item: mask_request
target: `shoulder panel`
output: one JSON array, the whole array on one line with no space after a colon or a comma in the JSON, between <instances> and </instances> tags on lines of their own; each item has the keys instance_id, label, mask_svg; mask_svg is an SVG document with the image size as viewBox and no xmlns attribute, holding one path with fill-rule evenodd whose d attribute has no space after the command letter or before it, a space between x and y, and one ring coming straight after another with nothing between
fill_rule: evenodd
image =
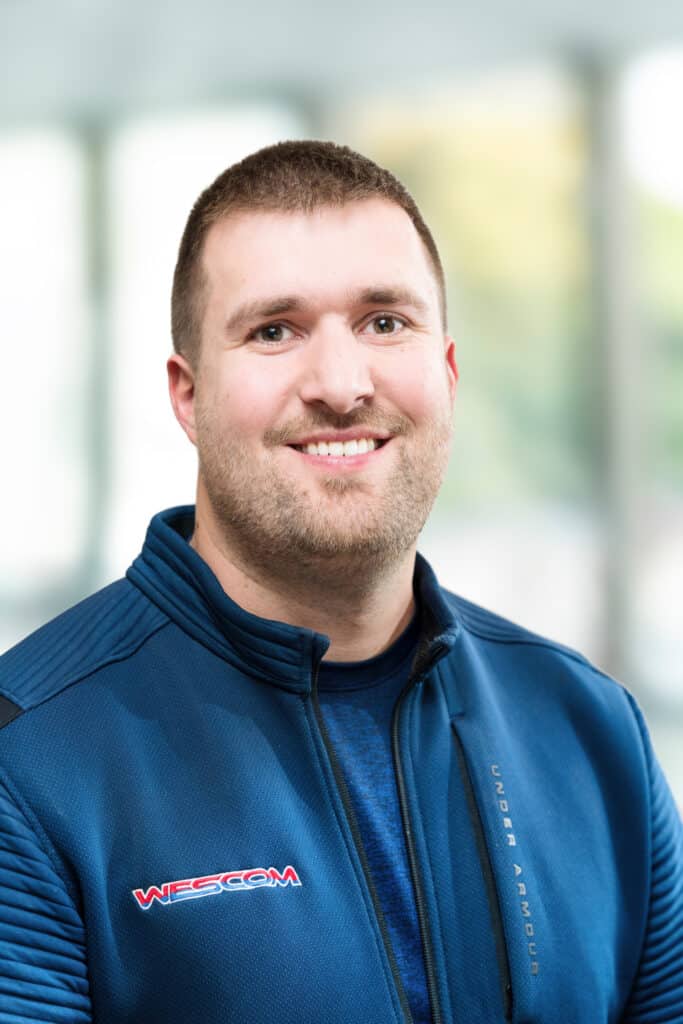
<instances>
[{"instance_id":1,"label":"shoulder panel","mask_svg":"<svg viewBox=\"0 0 683 1024\"><path fill-rule=\"evenodd\" d=\"M599 674L604 674L589 662L587 658L579 652L557 641L533 632L524 627L447 590L442 590L444 595L464 627L470 632L486 639L503 643L524 643L547 647L572 658Z\"/></svg>"},{"instance_id":2,"label":"shoulder panel","mask_svg":"<svg viewBox=\"0 0 683 1024\"><path fill-rule=\"evenodd\" d=\"M0 657L0 699L4 698L5 710L15 704L16 710L11 714L3 716L2 724L6 724L23 711L39 704L105 665L125 658L134 652L149 636L168 622L168 617L125 578L111 584L67 610L37 630Z\"/></svg>"}]
</instances>

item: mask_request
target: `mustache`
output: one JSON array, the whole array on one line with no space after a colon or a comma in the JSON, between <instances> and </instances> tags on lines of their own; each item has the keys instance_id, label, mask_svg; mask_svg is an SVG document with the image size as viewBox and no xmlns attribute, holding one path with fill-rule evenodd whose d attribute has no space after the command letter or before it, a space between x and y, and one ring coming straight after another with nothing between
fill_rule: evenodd
<instances>
[{"instance_id":1,"label":"mustache","mask_svg":"<svg viewBox=\"0 0 683 1024\"><path fill-rule=\"evenodd\" d=\"M289 444L292 440L303 435L327 429L335 431L358 428L398 435L407 433L412 425L406 417L382 413L377 410L359 409L346 414L338 414L331 410L325 411L321 409L299 419L291 421L281 427L268 430L264 434L264 442L268 445L276 446Z\"/></svg>"}]
</instances>

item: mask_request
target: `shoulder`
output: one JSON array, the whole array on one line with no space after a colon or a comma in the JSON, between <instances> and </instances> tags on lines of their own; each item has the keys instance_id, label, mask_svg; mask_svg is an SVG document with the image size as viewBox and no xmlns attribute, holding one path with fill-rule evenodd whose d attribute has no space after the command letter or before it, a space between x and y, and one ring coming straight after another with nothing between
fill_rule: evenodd
<instances>
[{"instance_id":1,"label":"shoulder","mask_svg":"<svg viewBox=\"0 0 683 1024\"><path fill-rule=\"evenodd\" d=\"M506 646L520 645L545 651L550 655L555 655L575 661L579 665L599 672L586 657L576 650L555 640L535 632L519 624L458 595L442 588L442 594L463 629L471 635L485 641Z\"/></svg>"},{"instance_id":2,"label":"shoulder","mask_svg":"<svg viewBox=\"0 0 683 1024\"><path fill-rule=\"evenodd\" d=\"M512 697L535 700L543 704L547 701L559 702L567 710L569 705L577 706L587 701L596 708L600 705L606 715L617 710L633 723L633 698L622 683L603 670L576 649L536 632L442 588L442 595L458 624L460 633L460 649L466 651L470 659L480 659L482 671L496 680ZM485 672L484 666L488 666L490 673Z\"/></svg>"},{"instance_id":3,"label":"shoulder","mask_svg":"<svg viewBox=\"0 0 683 1024\"><path fill-rule=\"evenodd\" d=\"M127 579L121 579L107 586L59 615L0 656L0 698L14 706L16 714L43 703L67 688L85 679L106 665L128 658L153 634L167 623L167 616ZM5 707L8 719L12 717L12 709Z\"/></svg>"}]
</instances>

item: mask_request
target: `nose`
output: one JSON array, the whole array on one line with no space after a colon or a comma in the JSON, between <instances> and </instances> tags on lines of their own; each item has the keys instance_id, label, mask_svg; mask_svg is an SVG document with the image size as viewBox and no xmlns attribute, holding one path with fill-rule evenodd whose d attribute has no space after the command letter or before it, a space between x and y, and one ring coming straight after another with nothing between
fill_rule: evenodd
<instances>
[{"instance_id":1,"label":"nose","mask_svg":"<svg viewBox=\"0 0 683 1024\"><path fill-rule=\"evenodd\" d=\"M370 355L367 348L349 328L325 326L318 329L310 338L304 352L305 365L302 374L299 392L302 401L308 404L324 404L338 414L347 413L374 396L374 386L369 359Z\"/></svg>"}]
</instances>

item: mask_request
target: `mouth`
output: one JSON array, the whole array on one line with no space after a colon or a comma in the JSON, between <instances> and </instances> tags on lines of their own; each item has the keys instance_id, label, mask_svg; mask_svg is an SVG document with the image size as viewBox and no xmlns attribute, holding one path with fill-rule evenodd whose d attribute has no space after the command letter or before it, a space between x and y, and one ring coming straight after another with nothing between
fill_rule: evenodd
<instances>
[{"instance_id":1,"label":"mouth","mask_svg":"<svg viewBox=\"0 0 683 1024\"><path fill-rule=\"evenodd\" d=\"M348 441L331 441L310 442L303 444L293 444L289 446L295 450L310 456L326 458L353 458L368 454L382 447L388 442L389 438L382 439L378 438L361 438Z\"/></svg>"}]
</instances>

